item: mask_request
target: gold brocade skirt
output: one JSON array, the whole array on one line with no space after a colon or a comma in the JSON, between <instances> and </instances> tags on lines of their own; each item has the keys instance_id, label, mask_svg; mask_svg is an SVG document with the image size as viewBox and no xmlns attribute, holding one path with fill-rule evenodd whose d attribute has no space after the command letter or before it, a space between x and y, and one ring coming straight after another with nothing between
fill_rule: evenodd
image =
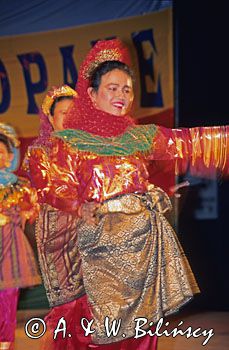
<instances>
[{"instance_id":1,"label":"gold brocade skirt","mask_svg":"<svg viewBox=\"0 0 229 350\"><path fill-rule=\"evenodd\" d=\"M93 327L95 331L92 336L93 342L103 344L123 340L123 333L126 338L135 336L136 319L144 317L148 321L145 327L150 328L151 322L155 323L162 317L174 313L192 298L194 294L200 292L186 257L174 231L162 213L171 208L170 200L166 194L160 189L152 186L147 194L133 194L123 195L104 202L97 214L98 224L93 227L80 220L77 227L78 237L78 245L82 261L82 268L84 285L93 316ZM121 327L117 336L108 338L104 324L106 316L110 322L121 319Z\"/></svg>"}]
</instances>

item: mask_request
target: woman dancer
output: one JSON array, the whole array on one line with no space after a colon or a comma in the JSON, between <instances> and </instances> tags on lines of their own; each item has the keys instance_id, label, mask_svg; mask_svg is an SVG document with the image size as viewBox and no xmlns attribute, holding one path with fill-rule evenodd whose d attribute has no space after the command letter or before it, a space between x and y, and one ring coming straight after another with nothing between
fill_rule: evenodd
<instances>
[{"instance_id":1,"label":"woman dancer","mask_svg":"<svg viewBox=\"0 0 229 350\"><path fill-rule=\"evenodd\" d=\"M83 309L79 307L80 297L72 302L53 309L47 317L49 328L53 332L60 318L65 314L70 336L64 339L50 340L50 349L68 345L70 349L77 349L72 339L76 338L80 324L76 320L79 314L87 318L88 310L93 320L93 330L91 347L105 349L156 349L156 337L133 338L135 334L135 320L143 317L148 320L146 329L163 317L175 312L192 298L199 290L187 260L173 230L163 215L171 206L168 196L161 190L148 183L147 163L148 159L182 159L182 169L187 168L189 164L193 171L201 166L210 171L217 169L221 172L228 173L228 127L220 127L184 129L168 129L154 125L136 126L129 113L134 98L133 87L133 76L129 64L128 52L119 40L97 42L81 66L77 88L78 96L64 121L65 130L53 133L52 150L46 163L43 159L43 155L33 152L30 159L30 168L38 166L33 178L39 189L46 197L46 202L51 202L57 208L67 201L66 210L73 212L81 218L77 225L78 245L82 262L82 273L84 290L86 294L88 307ZM118 334L108 336L104 323L108 320L122 320ZM45 183L40 184L42 172L46 176ZM43 235L38 228L38 237ZM53 277L58 284L58 276ZM127 339L123 340L124 334Z\"/></svg>"},{"instance_id":2,"label":"woman dancer","mask_svg":"<svg viewBox=\"0 0 229 350\"><path fill-rule=\"evenodd\" d=\"M23 232L26 220L33 221L38 213L39 207L37 203L37 198L36 191L32 189L28 181L22 178L18 178L13 172L17 168L19 160L19 142L16 136L14 129L8 125L0 123L0 350L13 349L16 324L16 312L19 293L19 288L23 288L36 285L40 283L40 278L33 252Z\"/></svg>"},{"instance_id":3,"label":"woman dancer","mask_svg":"<svg viewBox=\"0 0 229 350\"><path fill-rule=\"evenodd\" d=\"M69 207L67 201L59 201L58 211L56 209L57 205L49 196L49 192L46 187L48 173L43 172L40 168L40 164L33 157L34 163L31 167L31 154L35 154L42 157L42 162L49 164L49 155L52 150L51 132L63 129L63 121L68 109L77 95L76 91L65 85L57 87L54 87L48 92L43 101L40 116L40 132L38 137L29 148L27 154L23 163L25 172L27 171L32 183L38 190L38 194L40 205L39 217L37 227L41 229L42 235L37 236L38 251L41 269L44 285L49 302L51 306L59 304L69 300L69 293L72 298L78 295L78 290L82 288L77 285L76 278L79 278L80 263L78 250L76 242L77 238L75 228L78 220L77 215L66 210ZM37 176L37 171L42 171L42 175L38 184L36 180ZM54 275L59 275L58 284L53 279ZM81 285L81 278L78 283ZM48 249L46 247L53 247Z\"/></svg>"}]
</instances>

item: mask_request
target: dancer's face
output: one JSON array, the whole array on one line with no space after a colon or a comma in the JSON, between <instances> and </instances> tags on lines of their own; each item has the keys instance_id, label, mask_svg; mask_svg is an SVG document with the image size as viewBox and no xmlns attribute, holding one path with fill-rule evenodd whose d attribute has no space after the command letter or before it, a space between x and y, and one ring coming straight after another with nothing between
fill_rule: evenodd
<instances>
[{"instance_id":1,"label":"dancer's face","mask_svg":"<svg viewBox=\"0 0 229 350\"><path fill-rule=\"evenodd\" d=\"M53 115L49 117L49 120L53 127L54 131L59 131L64 129L63 126L63 121L68 109L72 102L72 100L70 99L64 99L56 103Z\"/></svg>"},{"instance_id":2,"label":"dancer's face","mask_svg":"<svg viewBox=\"0 0 229 350\"><path fill-rule=\"evenodd\" d=\"M95 108L117 116L122 116L126 115L129 111L131 107L134 97L133 87L133 83L131 77L126 73L119 69L115 69L107 73L102 76L98 91L95 91L92 87L88 88L88 93L90 97Z\"/></svg>"},{"instance_id":3,"label":"dancer's face","mask_svg":"<svg viewBox=\"0 0 229 350\"><path fill-rule=\"evenodd\" d=\"M2 142L0 142L0 169L3 169L10 166L11 162L13 158L13 154L8 152L6 145Z\"/></svg>"}]
</instances>

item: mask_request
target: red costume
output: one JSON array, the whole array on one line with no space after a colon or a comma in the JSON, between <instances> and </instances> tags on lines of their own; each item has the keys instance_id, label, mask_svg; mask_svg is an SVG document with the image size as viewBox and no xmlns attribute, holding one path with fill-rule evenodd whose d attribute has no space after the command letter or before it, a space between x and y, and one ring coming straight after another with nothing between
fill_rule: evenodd
<instances>
[{"instance_id":1,"label":"red costume","mask_svg":"<svg viewBox=\"0 0 229 350\"><path fill-rule=\"evenodd\" d=\"M175 312L192 298L199 290L187 260L173 230L163 215L171 206L168 196L161 190L148 183L147 160L152 159L181 160L182 171L189 165L193 168L204 165L205 169L217 169L228 174L228 155L229 147L227 127L182 129L167 129L156 125L136 126L129 116L120 117L109 114L94 108L87 94L88 76L95 65L107 60L117 60L126 62L126 51L122 57L122 47L117 39L106 42L100 42L92 49L81 68L77 87L78 95L65 123L65 127L71 129L53 133L51 152L47 155L43 148L36 148L31 150L29 162L31 175L38 190L40 201L53 207L53 215L58 215L58 209L71 213L76 219L79 207L84 203L94 201L101 204L96 213L97 224L93 226L78 218L75 224L79 254L78 267L78 275L72 274L74 263L66 249L63 257L67 257L64 274L68 265L70 277L77 289L68 289L68 297L71 302L67 304L66 293L57 297L55 291L61 290L63 279L61 265L56 258L61 247L66 244L66 235L60 235L52 225L51 215L49 222L39 222L38 235L38 250L47 288L50 293L51 305L60 304L62 299L63 306L56 306L47 317L51 336L60 318L65 315L72 337L53 341L50 335L50 348L47 338L43 348L48 349L64 348L75 349L86 349L92 347L104 349L156 349L156 338L147 336L142 339L133 339L135 334L134 319L144 317L154 324L162 317ZM94 320L93 342L101 345L92 345L89 338L83 337L79 327L82 316ZM108 337L104 329L104 321L107 315L112 320L122 319L121 329L117 336ZM68 224L65 219L62 228ZM129 339L123 340L123 333Z\"/></svg>"},{"instance_id":2,"label":"red costume","mask_svg":"<svg viewBox=\"0 0 229 350\"><path fill-rule=\"evenodd\" d=\"M9 139L12 144L13 159L10 166L0 170L0 349L13 349L14 336L16 325L16 314L19 292L19 288L23 288L36 285L41 282L34 255L32 249L23 232L26 219L32 220L37 216L39 208L36 191L30 185L29 181L18 177L11 172L16 169L18 162L18 141L12 128L4 124L0 123L0 135L4 135Z\"/></svg>"}]
</instances>

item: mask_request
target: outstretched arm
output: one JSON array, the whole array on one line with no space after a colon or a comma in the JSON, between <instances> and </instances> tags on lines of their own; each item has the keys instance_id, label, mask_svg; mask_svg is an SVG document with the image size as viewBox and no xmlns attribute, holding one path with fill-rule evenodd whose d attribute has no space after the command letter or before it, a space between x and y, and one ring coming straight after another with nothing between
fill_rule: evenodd
<instances>
[{"instance_id":1,"label":"outstretched arm","mask_svg":"<svg viewBox=\"0 0 229 350\"><path fill-rule=\"evenodd\" d=\"M229 126L202 127L186 128L170 129L159 126L153 142L152 154L150 155L150 159L159 160L176 160L176 173L178 174L185 173L188 169L192 175L207 176L214 175L216 172L228 177L229 171Z\"/></svg>"}]
</instances>

